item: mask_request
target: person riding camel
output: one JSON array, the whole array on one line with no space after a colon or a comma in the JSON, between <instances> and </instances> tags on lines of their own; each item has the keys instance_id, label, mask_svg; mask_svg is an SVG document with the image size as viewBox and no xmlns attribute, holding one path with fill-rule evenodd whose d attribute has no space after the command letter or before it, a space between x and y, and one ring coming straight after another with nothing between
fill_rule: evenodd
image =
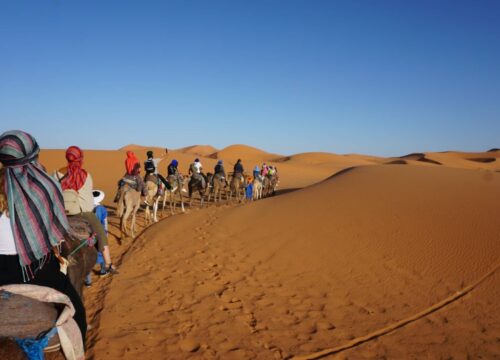
<instances>
[{"instance_id":1,"label":"person riding camel","mask_svg":"<svg viewBox=\"0 0 500 360\"><path fill-rule=\"evenodd\" d=\"M268 167L266 163L263 163L261 173L263 177L266 177L268 173L269 168Z\"/></svg>"},{"instance_id":2,"label":"person riding camel","mask_svg":"<svg viewBox=\"0 0 500 360\"><path fill-rule=\"evenodd\" d=\"M125 161L125 175L119 180L118 185L118 189L114 201L116 203L118 202L121 196L121 191L124 184L126 183L131 186L135 190L140 192L144 202L147 195L147 190L143 179L140 175L140 169L141 169L139 160L133 151L127 151L127 157Z\"/></svg>"},{"instance_id":3,"label":"person riding camel","mask_svg":"<svg viewBox=\"0 0 500 360\"><path fill-rule=\"evenodd\" d=\"M83 339L82 348L85 341L87 326L85 309L77 292L71 283L68 276L62 273L57 258L57 250L63 239L69 236L71 229L65 211L63 197L59 183L52 178L38 161L39 146L31 135L22 131L7 131L0 136L0 173L0 286L25 283L52 288L68 296L75 310L73 317L79 328Z\"/></svg>"},{"instance_id":4,"label":"person riding camel","mask_svg":"<svg viewBox=\"0 0 500 360\"><path fill-rule=\"evenodd\" d=\"M204 188L206 187L206 178L202 171L202 165L199 159L197 158L196 158L189 168L189 173L192 177L192 178L196 180L201 181L203 189Z\"/></svg>"},{"instance_id":5,"label":"person riding camel","mask_svg":"<svg viewBox=\"0 0 500 360\"><path fill-rule=\"evenodd\" d=\"M166 154L162 157L158 158L154 158L153 151L147 151L147 159L144 163L145 172L146 172L144 179L146 181L150 179L160 185L160 180L164 185L166 189L172 189L170 185L166 180L158 171L158 166L161 161L168 155L168 149L165 149Z\"/></svg>"},{"instance_id":6,"label":"person riding camel","mask_svg":"<svg viewBox=\"0 0 500 360\"><path fill-rule=\"evenodd\" d=\"M174 158L168 166L167 171L167 177L174 177L176 180L179 186L182 187L184 180L178 169L178 161ZM183 192L184 191L186 189L182 188Z\"/></svg>"},{"instance_id":7,"label":"person riding camel","mask_svg":"<svg viewBox=\"0 0 500 360\"><path fill-rule=\"evenodd\" d=\"M218 161L214 168L214 175L212 178L212 187L215 177L221 178L220 179L224 182L226 182L226 175L225 170L223 164L223 160L218 160Z\"/></svg>"},{"instance_id":8,"label":"person riding camel","mask_svg":"<svg viewBox=\"0 0 500 360\"><path fill-rule=\"evenodd\" d=\"M78 196L78 205L80 209L80 213L74 216L79 216L87 220L92 230L96 235L98 251L102 252L105 262L105 267L100 273L101 276L118 273L115 266L112 264L111 259L107 236L104 228L96 216L93 211L94 206L93 187L93 180L90 174L86 170L82 168L83 162L83 152L78 146L70 146L66 151L66 159L68 163L67 167L56 171L55 176L60 183L64 195L66 191L71 192L76 192Z\"/></svg>"},{"instance_id":9,"label":"person riding camel","mask_svg":"<svg viewBox=\"0 0 500 360\"><path fill-rule=\"evenodd\" d=\"M260 174L260 170L258 165L256 165L253 171L253 178L256 179L258 178Z\"/></svg>"},{"instance_id":10,"label":"person riding camel","mask_svg":"<svg viewBox=\"0 0 500 360\"><path fill-rule=\"evenodd\" d=\"M243 176L244 169L242 164L240 159L239 158L234 166L233 171L234 171L234 175L239 174L242 176Z\"/></svg>"}]
</instances>

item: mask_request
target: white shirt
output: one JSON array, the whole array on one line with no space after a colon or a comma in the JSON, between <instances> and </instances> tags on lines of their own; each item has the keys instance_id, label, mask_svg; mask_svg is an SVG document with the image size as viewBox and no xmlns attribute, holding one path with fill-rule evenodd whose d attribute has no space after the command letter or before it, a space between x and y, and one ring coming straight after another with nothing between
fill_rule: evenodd
<instances>
[{"instance_id":1,"label":"white shirt","mask_svg":"<svg viewBox=\"0 0 500 360\"><path fill-rule=\"evenodd\" d=\"M3 212L0 218L0 255L16 255L17 253L15 243L11 226L10 219Z\"/></svg>"},{"instance_id":2,"label":"white shirt","mask_svg":"<svg viewBox=\"0 0 500 360\"><path fill-rule=\"evenodd\" d=\"M152 159L152 160L155 167L155 171L154 174L157 175L158 175L158 169L159 163L164 159L162 158L156 158Z\"/></svg>"},{"instance_id":3,"label":"white shirt","mask_svg":"<svg viewBox=\"0 0 500 360\"><path fill-rule=\"evenodd\" d=\"M201 162L194 162L194 166L198 174L202 172L201 171L202 166Z\"/></svg>"}]
</instances>

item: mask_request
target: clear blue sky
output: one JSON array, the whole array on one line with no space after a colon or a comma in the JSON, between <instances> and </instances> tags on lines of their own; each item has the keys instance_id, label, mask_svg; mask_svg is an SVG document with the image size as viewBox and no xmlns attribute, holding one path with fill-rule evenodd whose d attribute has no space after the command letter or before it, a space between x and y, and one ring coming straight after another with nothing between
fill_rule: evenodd
<instances>
[{"instance_id":1,"label":"clear blue sky","mask_svg":"<svg viewBox=\"0 0 500 360\"><path fill-rule=\"evenodd\" d=\"M42 147L61 148L74 144L87 148L117 148L130 143L175 147L209 143L220 148L235 143L246 143L273 152L287 154L308 151L352 152L382 155L399 155L415 151L482 150L500 146L500 1L458 1L290 0L214 1L0 0L0 130L19 128L27 130L37 137Z\"/></svg>"}]
</instances>

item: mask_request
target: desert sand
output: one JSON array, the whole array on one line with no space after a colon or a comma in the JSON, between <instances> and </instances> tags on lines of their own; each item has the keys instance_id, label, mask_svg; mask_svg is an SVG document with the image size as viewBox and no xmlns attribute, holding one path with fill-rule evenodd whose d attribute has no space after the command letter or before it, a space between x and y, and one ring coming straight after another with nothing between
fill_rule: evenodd
<instances>
[{"instance_id":1,"label":"desert sand","mask_svg":"<svg viewBox=\"0 0 500 360\"><path fill-rule=\"evenodd\" d=\"M228 171L239 157L248 172L264 161L276 165L281 173L278 195L246 204L226 203L199 209L198 204L184 214L164 215L159 223L144 229L141 211L139 222L143 230L134 240L120 236L112 201L117 182L122 174L126 150L133 150L143 162L148 147L131 145L116 151L85 151L85 166L93 175L96 188L104 190L111 215L110 243L113 259L120 267L120 274L102 279L94 278L94 285L85 291L85 301L91 326L88 338L88 359L261 359L304 358L379 359L500 358L500 262L500 152L465 153L461 152L421 153L392 158L384 158L353 154L305 153L288 156L270 153L244 145L235 145L219 150L207 145L172 150L160 167L162 174L171 159L179 159L181 171L187 173L188 164L198 155L207 171L211 170L218 159L223 159ZM64 165L64 150L42 150L41 161L50 171ZM163 155L165 149L153 148L156 156Z\"/></svg>"}]
</instances>

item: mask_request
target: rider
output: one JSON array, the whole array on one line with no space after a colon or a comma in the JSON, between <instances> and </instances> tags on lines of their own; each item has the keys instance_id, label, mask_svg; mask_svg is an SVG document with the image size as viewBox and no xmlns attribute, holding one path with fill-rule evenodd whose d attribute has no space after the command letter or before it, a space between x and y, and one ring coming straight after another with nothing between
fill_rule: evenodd
<instances>
[{"instance_id":1,"label":"rider","mask_svg":"<svg viewBox=\"0 0 500 360\"><path fill-rule=\"evenodd\" d=\"M265 177L266 177L269 169L266 163L263 163L262 168L262 176Z\"/></svg>"},{"instance_id":2,"label":"rider","mask_svg":"<svg viewBox=\"0 0 500 360\"><path fill-rule=\"evenodd\" d=\"M202 165L198 158L196 158L192 164L190 166L189 170L189 174L192 175L192 178L198 180L202 182L202 187L205 188L206 186L206 180L205 176L202 172Z\"/></svg>"},{"instance_id":3,"label":"rider","mask_svg":"<svg viewBox=\"0 0 500 360\"><path fill-rule=\"evenodd\" d=\"M214 169L214 175L216 175L220 176L224 178L226 178L226 175L225 170L223 164L223 160L219 160L216 165Z\"/></svg>"},{"instance_id":4,"label":"rider","mask_svg":"<svg viewBox=\"0 0 500 360\"><path fill-rule=\"evenodd\" d=\"M111 262L110 250L108 244L108 238L104 228L93 212L94 204L94 199L92 191L93 187L93 180L90 174L82 167L84 158L82 150L76 146L70 146L66 151L65 156L68 164L67 167L56 171L56 177L59 181L64 195L66 190L67 192L76 191L78 195L78 205L81 212L77 215L88 221L90 226L96 235L98 251L102 253L106 264L104 269L99 274L103 276L118 273L115 266Z\"/></svg>"},{"instance_id":5,"label":"rider","mask_svg":"<svg viewBox=\"0 0 500 360\"><path fill-rule=\"evenodd\" d=\"M72 232L65 213L63 199L59 184L47 174L43 167L38 161L39 146L36 141L30 134L18 130L6 132L0 136L0 162L3 166L0 170L0 285L28 283L52 288L66 294L70 299L75 309L74 318L81 332L84 344L87 327L85 309L79 296L67 276L60 271L60 266L57 260L57 249L61 241Z\"/></svg>"},{"instance_id":6,"label":"rider","mask_svg":"<svg viewBox=\"0 0 500 360\"><path fill-rule=\"evenodd\" d=\"M162 157L158 158L154 158L153 155L153 151L147 151L147 159L144 163L144 167L146 172L145 178L145 182L149 176L153 175L163 183L167 189L171 189L170 185L166 180L158 171L158 166L161 161L168 155L168 149L165 149L166 154Z\"/></svg>"},{"instance_id":7,"label":"rider","mask_svg":"<svg viewBox=\"0 0 500 360\"><path fill-rule=\"evenodd\" d=\"M239 158L234 166L233 172L234 170L234 175L239 174L242 176L243 176L244 169L242 164L240 159Z\"/></svg>"},{"instance_id":8,"label":"rider","mask_svg":"<svg viewBox=\"0 0 500 360\"><path fill-rule=\"evenodd\" d=\"M257 179L260 174L260 170L258 165L256 165L253 171L253 178L256 179Z\"/></svg>"},{"instance_id":9,"label":"rider","mask_svg":"<svg viewBox=\"0 0 500 360\"><path fill-rule=\"evenodd\" d=\"M140 164L138 159L133 151L127 151L127 157L125 161L125 168L126 172L122 179L119 180L118 184L118 188L117 192L113 201L116 203L118 202L121 196L122 185L123 186L125 182L132 186L131 187L140 192L143 198L147 196L147 190L143 179L140 175Z\"/></svg>"},{"instance_id":10,"label":"rider","mask_svg":"<svg viewBox=\"0 0 500 360\"><path fill-rule=\"evenodd\" d=\"M174 160L172 160L167 169L168 177L172 176L173 177L177 180L178 184L182 189L183 192L187 191L183 188L183 178L178 169L178 162L175 158Z\"/></svg>"},{"instance_id":11,"label":"rider","mask_svg":"<svg viewBox=\"0 0 500 360\"><path fill-rule=\"evenodd\" d=\"M223 160L218 160L218 161L214 168L214 175L212 178L212 186L213 184L214 179L216 176L218 177L225 181L226 177L225 169L224 168L223 164Z\"/></svg>"}]
</instances>

